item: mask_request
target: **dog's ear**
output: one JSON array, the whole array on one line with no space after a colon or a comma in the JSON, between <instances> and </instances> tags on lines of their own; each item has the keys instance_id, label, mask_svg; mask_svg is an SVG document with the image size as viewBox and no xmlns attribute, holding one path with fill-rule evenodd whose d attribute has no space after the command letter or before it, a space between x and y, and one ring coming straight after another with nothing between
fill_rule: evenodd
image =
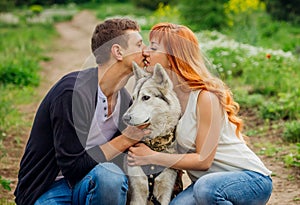
<instances>
[{"instance_id":1,"label":"dog's ear","mask_svg":"<svg viewBox=\"0 0 300 205\"><path fill-rule=\"evenodd\" d=\"M133 71L135 78L136 81L138 81L138 80L147 76L149 76L149 73L146 72L141 68L133 61L132 63L133 67Z\"/></svg>"},{"instance_id":2,"label":"dog's ear","mask_svg":"<svg viewBox=\"0 0 300 205\"><path fill-rule=\"evenodd\" d=\"M156 83L164 87L165 88L173 89L173 85L172 82L169 77L165 70L161 65L162 64L157 63L155 66L153 75L152 77Z\"/></svg>"}]
</instances>

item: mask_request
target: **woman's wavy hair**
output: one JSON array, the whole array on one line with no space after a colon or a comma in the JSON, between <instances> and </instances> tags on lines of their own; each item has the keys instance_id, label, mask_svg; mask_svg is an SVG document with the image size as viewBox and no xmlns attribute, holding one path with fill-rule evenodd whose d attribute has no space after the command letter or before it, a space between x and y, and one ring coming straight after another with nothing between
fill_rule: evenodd
<instances>
[{"instance_id":1,"label":"woman's wavy hair","mask_svg":"<svg viewBox=\"0 0 300 205\"><path fill-rule=\"evenodd\" d=\"M239 104L233 100L232 93L222 80L212 75L207 68L203 56L202 58L200 47L197 38L193 32L188 28L186 26L169 23L159 23L152 27L149 35L150 39L154 38L164 45L168 59L170 63L170 69L179 75L183 84L187 84L191 90L201 89L213 92L218 98L223 108L227 113L229 120L236 125L236 133L237 137L241 137L240 134L243 124L242 120L237 115L239 108Z\"/></svg>"}]
</instances>

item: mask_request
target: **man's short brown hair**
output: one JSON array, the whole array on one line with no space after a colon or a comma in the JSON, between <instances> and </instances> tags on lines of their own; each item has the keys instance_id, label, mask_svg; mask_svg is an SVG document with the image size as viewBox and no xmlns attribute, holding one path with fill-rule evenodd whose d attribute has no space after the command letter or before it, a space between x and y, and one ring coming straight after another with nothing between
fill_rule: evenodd
<instances>
[{"instance_id":1,"label":"man's short brown hair","mask_svg":"<svg viewBox=\"0 0 300 205\"><path fill-rule=\"evenodd\" d=\"M114 19L109 19L104 21L104 22L97 25L93 33L93 35L91 41L91 45L92 51L96 59L97 64L101 64L106 62L109 60L110 56L110 50L113 44L118 44L124 48L126 49L128 46L128 35L123 35L125 34L127 30L134 30L139 31L140 29L137 23L137 22L127 18L112 18Z\"/></svg>"}]
</instances>

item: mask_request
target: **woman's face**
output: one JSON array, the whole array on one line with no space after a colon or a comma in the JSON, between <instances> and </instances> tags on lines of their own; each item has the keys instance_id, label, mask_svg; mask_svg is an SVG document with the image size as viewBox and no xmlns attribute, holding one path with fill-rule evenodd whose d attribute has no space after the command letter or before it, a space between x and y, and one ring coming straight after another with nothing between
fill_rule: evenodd
<instances>
[{"instance_id":1,"label":"woman's face","mask_svg":"<svg viewBox=\"0 0 300 205\"><path fill-rule=\"evenodd\" d=\"M163 42L159 42L158 39L153 38L151 39L150 40L150 44L146 49L144 52L145 55L144 55L147 61L148 65L147 71L152 72L154 67L156 63L160 63L166 69L170 67L166 51L164 47Z\"/></svg>"}]
</instances>

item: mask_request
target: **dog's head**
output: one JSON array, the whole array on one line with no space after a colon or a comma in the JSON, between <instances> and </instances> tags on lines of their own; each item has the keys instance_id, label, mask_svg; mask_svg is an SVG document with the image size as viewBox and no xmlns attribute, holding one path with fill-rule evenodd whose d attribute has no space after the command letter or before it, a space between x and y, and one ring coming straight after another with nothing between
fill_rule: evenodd
<instances>
[{"instance_id":1,"label":"dog's head","mask_svg":"<svg viewBox=\"0 0 300 205\"><path fill-rule=\"evenodd\" d=\"M168 75L164 69L160 64L156 64L152 75L146 72L141 68L137 64L133 63L133 70L136 80L136 84L133 93L133 103L131 106L123 116L123 120L127 125L136 126L145 124L149 124L148 128L152 130L150 138L163 135L173 130L177 123L181 112L180 104L175 92L173 90L173 85Z\"/></svg>"}]
</instances>

